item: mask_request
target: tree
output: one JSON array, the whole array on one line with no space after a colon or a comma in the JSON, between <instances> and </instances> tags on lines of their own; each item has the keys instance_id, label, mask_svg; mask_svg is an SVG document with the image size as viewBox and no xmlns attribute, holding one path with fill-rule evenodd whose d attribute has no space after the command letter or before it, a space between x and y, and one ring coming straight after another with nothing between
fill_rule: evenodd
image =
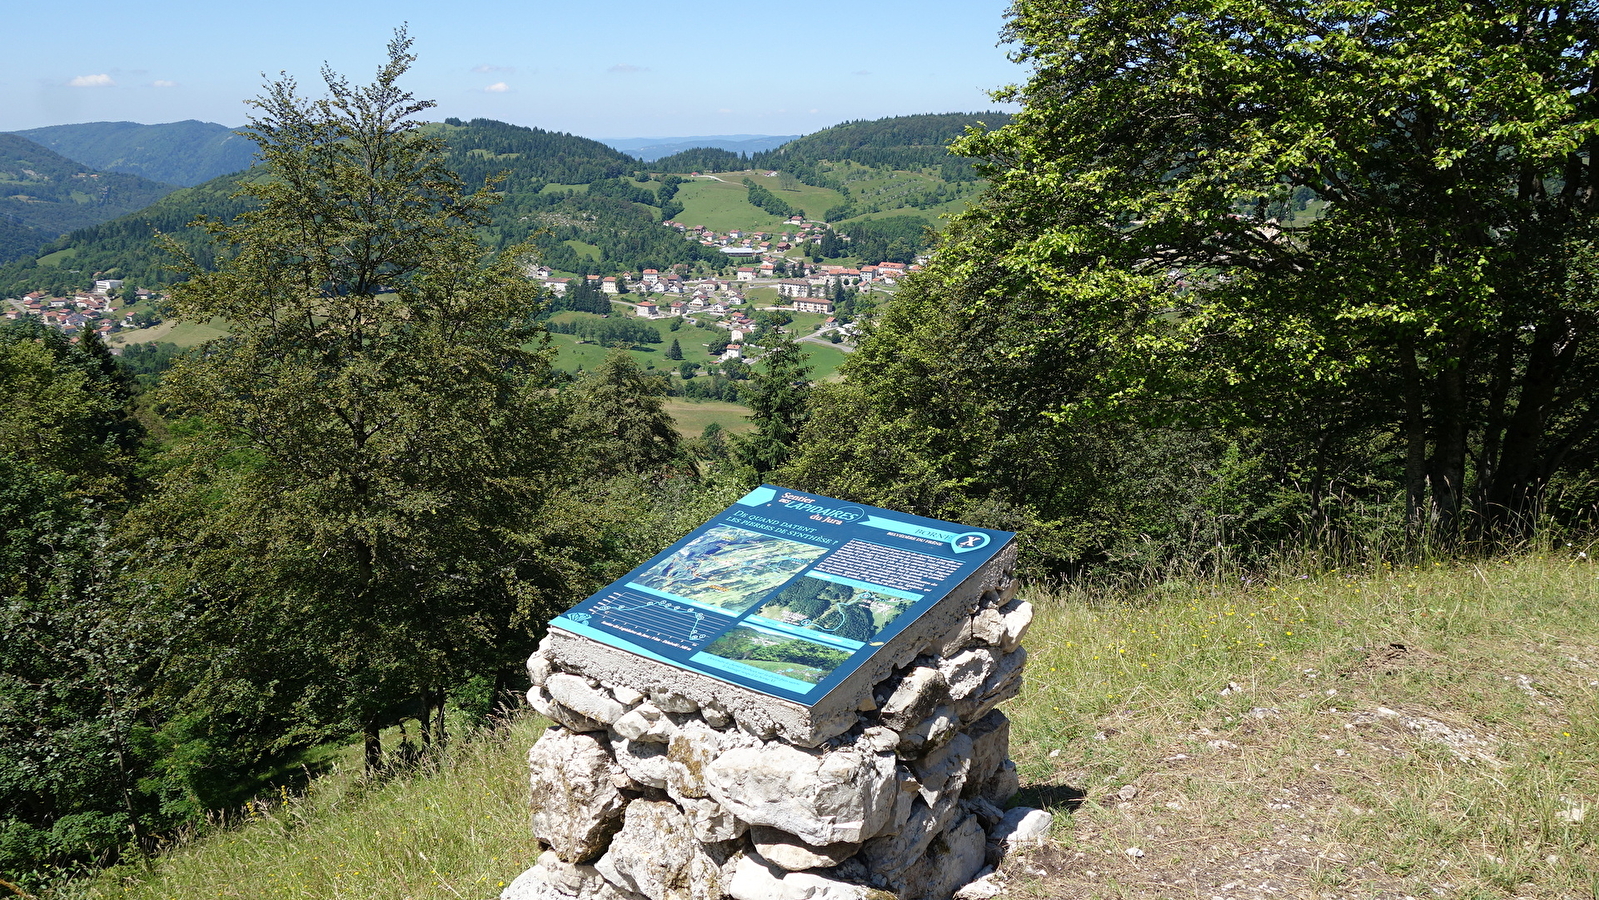
<instances>
[{"instance_id":1,"label":"tree","mask_svg":"<svg viewBox=\"0 0 1599 900\"><path fill-rule=\"evenodd\" d=\"M667 378L643 372L631 354L619 349L612 351L600 365L580 383L578 392L582 423L592 435L600 474L610 476L625 473L658 476L683 460L681 440L670 415L664 408Z\"/></svg>"},{"instance_id":2,"label":"tree","mask_svg":"<svg viewBox=\"0 0 1599 900\"><path fill-rule=\"evenodd\" d=\"M1353 499L1401 496L1411 536L1515 538L1540 514L1548 485L1590 472L1599 452L1596 359L1595 149L1599 147L1594 44L1599 17L1590 7L1473 5L1431 0L1277 5L1229 0L1178 0L1165 4L1024 0L1013 7L1007 34L1033 77L995 96L1023 104L1011 125L957 141L953 153L977 157L993 187L948 237L920 293L894 302L945 309L947 327L966 330L1009 369L974 381L971 361L924 361L927 379L1031 409L1016 424L1039 445L1100 426L1175 429L1260 448L1261 476L1299 494L1306 526L1337 531ZM1307 199L1314 214L1287 216Z\"/></svg>"},{"instance_id":3,"label":"tree","mask_svg":"<svg viewBox=\"0 0 1599 900\"><path fill-rule=\"evenodd\" d=\"M671 344L665 353L665 358L676 361L680 361L684 358L680 344L678 340L674 338Z\"/></svg>"},{"instance_id":4,"label":"tree","mask_svg":"<svg viewBox=\"0 0 1599 900\"><path fill-rule=\"evenodd\" d=\"M756 431L739 442L738 453L741 461L763 476L779 468L787 462L808 414L810 367L802 349L791 336L773 327L760 339L761 356L747 381L739 389L740 398L753 410L750 419L756 424Z\"/></svg>"},{"instance_id":5,"label":"tree","mask_svg":"<svg viewBox=\"0 0 1599 900\"><path fill-rule=\"evenodd\" d=\"M288 744L364 732L370 764L379 761L378 729L399 703L439 707L445 689L476 673L495 680L506 671L565 592L561 506L567 422L545 353L523 349L539 337L526 312L527 285L515 252L489 257L473 235L493 198L486 186L470 193L444 164L442 143L421 133L416 115L430 107L396 85L414 59L402 28L373 84L358 88L325 68L326 98L308 101L289 77L268 84L247 130L259 148L265 176L239 188L255 206L234 220L200 223L224 251L214 271L178 251L190 278L172 293L184 319L226 318L233 332L181 361L167 376L169 401L198 422L170 454L158 497L144 508L137 532L152 568L191 608L193 690L236 726Z\"/></svg>"}]
</instances>

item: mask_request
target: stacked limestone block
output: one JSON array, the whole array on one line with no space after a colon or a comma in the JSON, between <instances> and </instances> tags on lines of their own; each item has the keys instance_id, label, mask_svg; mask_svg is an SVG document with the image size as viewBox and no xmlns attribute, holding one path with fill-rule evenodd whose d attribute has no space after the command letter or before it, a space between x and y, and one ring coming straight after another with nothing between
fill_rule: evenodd
<instances>
[{"instance_id":1,"label":"stacked limestone block","mask_svg":"<svg viewBox=\"0 0 1599 900\"><path fill-rule=\"evenodd\" d=\"M1033 834L1043 813L1002 809L1018 787L1015 765L1008 759L1009 721L995 706L1019 692L1026 655L1020 643L1033 615L1029 604L1015 599L1008 571L1003 583L967 601L954 627L918 648L861 700L851 721L797 743L776 733L769 716L744 715L647 684L619 684L595 678L559 652L560 641L546 641L529 661L532 706L555 722L530 751L534 834L547 851L501 895L508 900L943 900L994 865L1025 817Z\"/></svg>"}]
</instances>

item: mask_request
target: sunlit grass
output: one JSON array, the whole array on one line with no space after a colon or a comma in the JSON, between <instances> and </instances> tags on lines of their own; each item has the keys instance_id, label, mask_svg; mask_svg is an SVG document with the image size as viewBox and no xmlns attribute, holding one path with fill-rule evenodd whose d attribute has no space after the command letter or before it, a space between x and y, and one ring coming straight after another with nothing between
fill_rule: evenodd
<instances>
[{"instance_id":1,"label":"sunlit grass","mask_svg":"<svg viewBox=\"0 0 1599 900\"><path fill-rule=\"evenodd\" d=\"M248 805L242 823L172 852L149 865L129 864L113 870L68 896L189 900L204 898L356 898L378 900L429 897L491 897L536 860L538 850L530 832L525 754L546 724L530 716L511 725L458 744L438 766L424 766L415 773L370 783L361 778L359 760L353 752L334 774L317 780L305 795L284 794Z\"/></svg>"},{"instance_id":2,"label":"sunlit grass","mask_svg":"<svg viewBox=\"0 0 1599 900\"><path fill-rule=\"evenodd\" d=\"M1056 838L1088 860L1138 845L1156 862L1153 847L1170 844L1175 869L1204 861L1183 840L1244 854L1257 845L1275 848L1285 826L1316 835L1316 844L1365 878L1385 879L1418 895L1433 884L1450 884L1447 896L1491 896L1529 882L1544 887L1535 896L1590 896L1599 883L1599 582L1599 568L1573 550L1474 563L1389 566L1313 575L1285 572L1268 580L1173 582L1134 597L1076 592L1037 597L1026 690L1007 707L1014 721L1012 750L1034 801L1086 794L1086 803L1057 827ZM1484 742L1480 755L1465 759L1402 721L1434 721ZM1058 896L1063 883L1044 879L1033 896ZM1091 869L1098 884L1118 868L1101 862ZM1119 802L1123 785L1134 785L1137 803ZM1291 792L1301 801L1273 804ZM1379 708L1405 717L1380 719Z\"/></svg>"},{"instance_id":3,"label":"sunlit grass","mask_svg":"<svg viewBox=\"0 0 1599 900\"><path fill-rule=\"evenodd\" d=\"M1167 582L1148 592L1025 592L1037 607L1025 691L1005 706L1025 790L1017 801L1056 809L1054 863L1013 876L1013 897L1188 896L1181 877L1207 897L1234 878L1280 878L1286 896L1347 896L1594 897L1599 874L1599 567L1566 549L1494 561ZM244 824L212 835L147 866L125 866L61 896L112 898L339 897L357 898L490 897L537 858L528 823L525 756L541 725L529 720L456 748L443 767L375 784L361 782L355 758L306 794L252 806ZM1406 728L1370 724L1379 708L1445 723L1484 740L1480 758L1466 759ZM1275 873L1251 869L1278 855L1286 859ZM1148 853L1135 861L1123 852L1133 845Z\"/></svg>"}]
</instances>

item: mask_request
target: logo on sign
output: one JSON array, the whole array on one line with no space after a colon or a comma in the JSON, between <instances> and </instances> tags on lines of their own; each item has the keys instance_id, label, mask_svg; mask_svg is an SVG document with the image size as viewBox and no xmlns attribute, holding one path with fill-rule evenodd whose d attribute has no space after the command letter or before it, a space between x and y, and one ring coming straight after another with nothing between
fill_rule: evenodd
<instances>
[{"instance_id":1,"label":"logo on sign","mask_svg":"<svg viewBox=\"0 0 1599 900\"><path fill-rule=\"evenodd\" d=\"M987 546L991 540L988 535L981 533L967 533L958 535L952 540L953 549L957 553L971 552Z\"/></svg>"}]
</instances>

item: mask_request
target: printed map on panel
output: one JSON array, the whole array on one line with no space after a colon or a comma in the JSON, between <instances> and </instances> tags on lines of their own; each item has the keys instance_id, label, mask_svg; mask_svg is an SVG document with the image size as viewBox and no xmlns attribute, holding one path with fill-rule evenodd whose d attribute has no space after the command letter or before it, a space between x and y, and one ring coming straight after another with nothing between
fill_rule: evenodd
<instances>
[{"instance_id":1,"label":"printed map on panel","mask_svg":"<svg viewBox=\"0 0 1599 900\"><path fill-rule=\"evenodd\" d=\"M638 585L726 610L737 616L760 602L762 598L826 553L828 549L729 526L715 526L633 580Z\"/></svg>"}]
</instances>

